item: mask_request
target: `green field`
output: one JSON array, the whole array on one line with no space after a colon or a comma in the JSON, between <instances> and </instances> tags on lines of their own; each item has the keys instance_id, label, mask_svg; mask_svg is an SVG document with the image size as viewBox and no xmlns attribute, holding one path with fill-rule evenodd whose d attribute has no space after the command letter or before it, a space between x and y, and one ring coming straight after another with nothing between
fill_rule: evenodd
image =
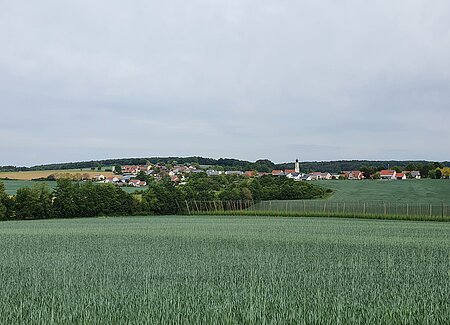
<instances>
[{"instance_id":1,"label":"green field","mask_svg":"<svg viewBox=\"0 0 450 325\"><path fill-rule=\"evenodd\" d=\"M9 195L15 195L18 189L21 188L26 187L30 187L34 184L46 184L48 185L50 189L54 189L56 186L56 181L41 181L19 180L0 180L5 186L5 192Z\"/></svg>"},{"instance_id":2,"label":"green field","mask_svg":"<svg viewBox=\"0 0 450 325\"><path fill-rule=\"evenodd\" d=\"M409 203L417 202L426 203L440 203L444 202L450 204L450 180L446 179L439 180L427 179L421 180L409 180L397 181L375 180L356 181L344 180L338 180L320 181L313 183L328 188L332 189L336 192L328 199L332 201L345 201L349 202L354 201L377 201Z\"/></svg>"},{"instance_id":3,"label":"green field","mask_svg":"<svg viewBox=\"0 0 450 325\"><path fill-rule=\"evenodd\" d=\"M133 193L137 191L144 191L148 189L147 185L146 187L142 187L138 188L134 187L122 187L121 189L128 193Z\"/></svg>"},{"instance_id":4,"label":"green field","mask_svg":"<svg viewBox=\"0 0 450 325\"><path fill-rule=\"evenodd\" d=\"M136 217L6 222L0 223L0 312L2 324L70 324L74 323L135 324L265 324L450 324L450 224L441 223L308 218L220 217Z\"/></svg>"},{"instance_id":5,"label":"green field","mask_svg":"<svg viewBox=\"0 0 450 325\"><path fill-rule=\"evenodd\" d=\"M40 181L20 180L0 180L0 182L3 182L5 186L5 190L8 195L15 195L18 189L21 188L26 187L30 187L34 184L40 184L44 183L48 185L50 189L52 189L56 188L56 181ZM144 190L148 188L146 187L137 188L133 187L122 187L123 190L129 193L133 193L139 190Z\"/></svg>"}]
</instances>

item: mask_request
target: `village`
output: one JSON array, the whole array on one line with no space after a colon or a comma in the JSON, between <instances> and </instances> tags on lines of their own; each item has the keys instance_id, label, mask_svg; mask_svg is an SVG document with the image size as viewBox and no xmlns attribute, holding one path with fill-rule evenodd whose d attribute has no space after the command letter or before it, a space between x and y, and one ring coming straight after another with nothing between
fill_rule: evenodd
<instances>
[{"instance_id":1,"label":"village","mask_svg":"<svg viewBox=\"0 0 450 325\"><path fill-rule=\"evenodd\" d=\"M359 170L347 171L342 171L341 173L319 172L302 173L300 169L300 164L297 158L293 169L275 170L268 172L260 172L252 170L245 171L235 170L220 170L208 168L208 166L178 165L152 164L148 161L146 165L133 165L113 166L112 169L115 175L107 177L100 173L94 176L94 181L101 183L110 183L118 186L143 187L147 186L147 180L151 176L156 182L168 176L171 181L177 185L185 185L190 174L203 173L210 177L225 175L231 175L250 178L271 175L275 177L286 177L295 181L343 180L358 180L373 179L394 180L421 179L420 171L406 171L398 172L395 170L382 170L374 174L368 175Z\"/></svg>"}]
</instances>

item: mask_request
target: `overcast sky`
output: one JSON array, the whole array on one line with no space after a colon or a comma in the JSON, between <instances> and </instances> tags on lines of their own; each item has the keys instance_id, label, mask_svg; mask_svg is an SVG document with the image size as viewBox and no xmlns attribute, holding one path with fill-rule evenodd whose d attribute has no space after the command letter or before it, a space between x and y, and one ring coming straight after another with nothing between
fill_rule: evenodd
<instances>
[{"instance_id":1,"label":"overcast sky","mask_svg":"<svg viewBox=\"0 0 450 325\"><path fill-rule=\"evenodd\" d=\"M446 0L381 0L372 2L360 0L174 0L160 1L72 0L0 0L0 164L31 165L42 163L128 157L200 155L213 158L228 157L252 160L267 158L277 162L300 160L369 159L409 159L450 160L450 2Z\"/></svg>"}]
</instances>

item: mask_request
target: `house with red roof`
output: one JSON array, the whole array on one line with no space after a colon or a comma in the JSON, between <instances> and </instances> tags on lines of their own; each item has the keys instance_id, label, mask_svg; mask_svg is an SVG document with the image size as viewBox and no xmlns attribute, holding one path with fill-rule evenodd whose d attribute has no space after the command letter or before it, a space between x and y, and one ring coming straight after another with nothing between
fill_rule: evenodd
<instances>
[{"instance_id":1,"label":"house with red roof","mask_svg":"<svg viewBox=\"0 0 450 325\"><path fill-rule=\"evenodd\" d=\"M256 171L245 171L245 173L244 173L246 177L254 177L258 174L257 173Z\"/></svg>"},{"instance_id":2,"label":"house with red roof","mask_svg":"<svg viewBox=\"0 0 450 325\"><path fill-rule=\"evenodd\" d=\"M396 179L399 180L406 180L407 178L406 173L396 173Z\"/></svg>"},{"instance_id":3,"label":"house with red roof","mask_svg":"<svg viewBox=\"0 0 450 325\"><path fill-rule=\"evenodd\" d=\"M348 179L351 180L360 180L364 179L364 176L362 172L360 171L351 171L348 176Z\"/></svg>"},{"instance_id":4,"label":"house with red roof","mask_svg":"<svg viewBox=\"0 0 450 325\"><path fill-rule=\"evenodd\" d=\"M130 180L128 184L132 186L137 187L145 186L147 185L145 181L137 180Z\"/></svg>"},{"instance_id":5,"label":"house with red roof","mask_svg":"<svg viewBox=\"0 0 450 325\"><path fill-rule=\"evenodd\" d=\"M381 170L380 173L380 178L383 179L387 179L394 180L398 178L396 178L397 172L394 170Z\"/></svg>"}]
</instances>

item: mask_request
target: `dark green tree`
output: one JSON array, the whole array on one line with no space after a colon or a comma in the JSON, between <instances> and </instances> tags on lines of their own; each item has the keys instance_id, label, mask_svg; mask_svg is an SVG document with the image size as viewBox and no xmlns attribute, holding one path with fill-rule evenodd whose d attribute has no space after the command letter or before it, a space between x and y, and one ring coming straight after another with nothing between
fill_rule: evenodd
<instances>
[{"instance_id":1,"label":"dark green tree","mask_svg":"<svg viewBox=\"0 0 450 325\"><path fill-rule=\"evenodd\" d=\"M121 175L122 173L122 169L121 165L116 164L114 167L114 173L118 175Z\"/></svg>"},{"instance_id":2,"label":"dark green tree","mask_svg":"<svg viewBox=\"0 0 450 325\"><path fill-rule=\"evenodd\" d=\"M15 210L17 219L46 219L52 217L52 196L48 187L46 184L34 184L31 188L27 187L23 188L20 188L17 192L15 199Z\"/></svg>"},{"instance_id":3,"label":"dark green tree","mask_svg":"<svg viewBox=\"0 0 450 325\"><path fill-rule=\"evenodd\" d=\"M2 212L0 214L0 220L10 219L14 218L14 198L9 196L6 192L4 184L0 181L0 204Z\"/></svg>"},{"instance_id":4,"label":"dark green tree","mask_svg":"<svg viewBox=\"0 0 450 325\"><path fill-rule=\"evenodd\" d=\"M139 171L138 175L137 173L136 179L137 179L141 181L146 181L147 183L147 179L148 177L144 171Z\"/></svg>"},{"instance_id":5,"label":"dark green tree","mask_svg":"<svg viewBox=\"0 0 450 325\"><path fill-rule=\"evenodd\" d=\"M7 207L5 203L7 202L8 198L8 197L5 191L5 187L3 183L3 182L0 181L0 220L5 220L7 216Z\"/></svg>"},{"instance_id":6,"label":"dark green tree","mask_svg":"<svg viewBox=\"0 0 450 325\"><path fill-rule=\"evenodd\" d=\"M57 186L54 192L55 197L53 207L55 217L64 218L68 218L79 217L81 212L81 208L78 204L78 193L77 189L78 185L75 185L71 180L67 179L59 179L57 182Z\"/></svg>"},{"instance_id":7,"label":"dark green tree","mask_svg":"<svg viewBox=\"0 0 450 325\"><path fill-rule=\"evenodd\" d=\"M428 172L428 178L432 179L436 179L436 170L434 169L430 170Z\"/></svg>"},{"instance_id":8,"label":"dark green tree","mask_svg":"<svg viewBox=\"0 0 450 325\"><path fill-rule=\"evenodd\" d=\"M178 190L170 180L167 178L158 183L151 183L146 191L142 195L143 202L143 206L146 206L148 208L147 212L151 214L158 214L162 215L169 214L174 214L178 213L179 209L179 202L183 202L184 198L180 190Z\"/></svg>"}]
</instances>

